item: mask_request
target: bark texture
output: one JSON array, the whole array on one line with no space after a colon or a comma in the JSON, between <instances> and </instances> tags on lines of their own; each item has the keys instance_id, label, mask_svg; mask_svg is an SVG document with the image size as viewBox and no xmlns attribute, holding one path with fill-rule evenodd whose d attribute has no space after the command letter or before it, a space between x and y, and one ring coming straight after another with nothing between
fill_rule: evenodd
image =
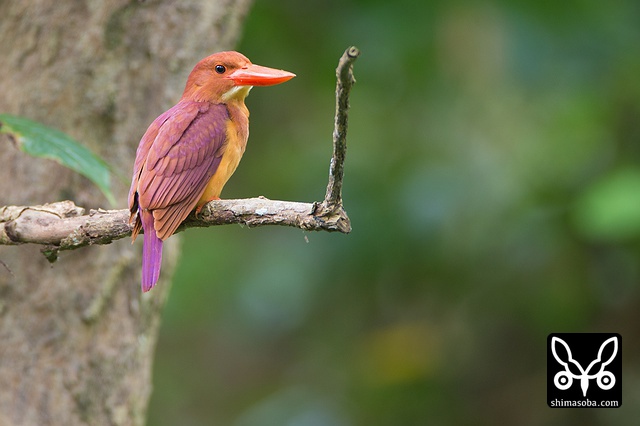
<instances>
[{"instance_id":1,"label":"bark texture","mask_svg":"<svg viewBox=\"0 0 640 426\"><path fill-rule=\"evenodd\" d=\"M0 111L30 118L66 132L116 166L114 188L120 206L107 206L102 194L89 181L50 161L32 158L19 151L7 138L0 139L0 205L34 205L49 200L71 200L88 208L125 207L129 178L137 144L148 124L178 99L189 71L198 60L213 52L233 47L250 0L172 1L103 0L98 2L79 0L27 0L0 2ZM158 329L160 311L166 297L172 268L176 261L178 237L166 241L162 280L152 293L140 295L140 247L123 240L110 245L63 252L55 264L50 264L35 245L0 247L0 425L143 425L151 387L151 365Z\"/></svg>"}]
</instances>

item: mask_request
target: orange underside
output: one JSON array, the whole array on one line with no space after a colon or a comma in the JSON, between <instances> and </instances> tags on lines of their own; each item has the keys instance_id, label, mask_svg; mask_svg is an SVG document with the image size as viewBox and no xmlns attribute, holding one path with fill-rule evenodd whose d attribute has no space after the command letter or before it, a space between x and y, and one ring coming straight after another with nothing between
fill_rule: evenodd
<instances>
[{"instance_id":1,"label":"orange underside","mask_svg":"<svg viewBox=\"0 0 640 426\"><path fill-rule=\"evenodd\" d=\"M227 142L225 150L218 168L206 187L204 192L196 204L196 211L199 212L203 205L212 200L220 199L220 195L224 186L236 169L243 155L246 145L246 140L243 141L236 129L234 123L231 119L227 124Z\"/></svg>"}]
</instances>

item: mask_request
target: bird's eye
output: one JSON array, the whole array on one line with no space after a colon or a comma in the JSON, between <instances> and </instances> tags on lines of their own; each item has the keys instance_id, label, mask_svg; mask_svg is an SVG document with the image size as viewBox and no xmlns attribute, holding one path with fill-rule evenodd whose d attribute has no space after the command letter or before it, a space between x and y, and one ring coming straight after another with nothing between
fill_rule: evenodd
<instances>
[{"instance_id":1,"label":"bird's eye","mask_svg":"<svg viewBox=\"0 0 640 426\"><path fill-rule=\"evenodd\" d=\"M225 66L221 65L216 65L215 67L215 71L219 74L223 74L226 70Z\"/></svg>"}]
</instances>

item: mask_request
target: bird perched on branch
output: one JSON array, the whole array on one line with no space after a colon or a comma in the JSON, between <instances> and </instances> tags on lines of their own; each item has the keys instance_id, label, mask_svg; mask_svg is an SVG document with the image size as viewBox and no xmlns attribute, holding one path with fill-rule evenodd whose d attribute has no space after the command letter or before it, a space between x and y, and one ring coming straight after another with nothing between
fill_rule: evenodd
<instances>
[{"instance_id":1,"label":"bird perched on branch","mask_svg":"<svg viewBox=\"0 0 640 426\"><path fill-rule=\"evenodd\" d=\"M141 290L148 291L157 283L161 266L163 241L174 233L182 222L195 208L198 213L205 203L219 198L222 188L235 170L244 152L249 132L248 125L249 112L244 103L245 98L253 86L267 86L282 83L294 77L293 73L252 64L245 56L237 52L229 51L214 54L200 61L189 75L183 95L178 103L153 121L141 139L137 150L129 196L130 221L134 223L132 240L144 229Z\"/></svg>"}]
</instances>

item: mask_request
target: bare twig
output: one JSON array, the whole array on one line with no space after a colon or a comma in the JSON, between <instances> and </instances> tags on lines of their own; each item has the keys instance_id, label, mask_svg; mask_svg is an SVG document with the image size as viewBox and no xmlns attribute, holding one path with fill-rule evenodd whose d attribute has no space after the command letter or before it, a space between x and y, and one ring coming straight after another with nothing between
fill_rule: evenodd
<instances>
[{"instance_id":1,"label":"bare twig","mask_svg":"<svg viewBox=\"0 0 640 426\"><path fill-rule=\"evenodd\" d=\"M360 53L356 47L352 46L345 51L340 60L336 72L337 81L336 86L336 111L334 123L333 142L333 152L330 169L329 180L324 202L325 207L342 205L342 185L344 170L344 163L346 152L346 140L348 120L349 98L351 88L356 81L353 75L353 64Z\"/></svg>"},{"instance_id":2,"label":"bare twig","mask_svg":"<svg viewBox=\"0 0 640 426\"><path fill-rule=\"evenodd\" d=\"M280 225L296 227L306 230L349 233L351 229L350 221L342 206L342 184L346 143L348 99L351 87L355 81L352 71L353 63L360 53L356 47L349 47L341 58L337 69L336 106L335 126L333 136L333 154L331 160L330 175L325 200L321 203L305 203L269 200L263 197L234 200L217 200L206 204L197 217L192 213L177 231L192 227L203 227L225 224L240 224L252 227L268 225ZM52 261L56 259L58 250L70 250L93 244L107 244L132 234L128 210L92 210L87 216L84 209L68 200L39 206L10 206L0 207L0 244L9 245L32 243L44 245L43 253Z\"/></svg>"}]
</instances>

